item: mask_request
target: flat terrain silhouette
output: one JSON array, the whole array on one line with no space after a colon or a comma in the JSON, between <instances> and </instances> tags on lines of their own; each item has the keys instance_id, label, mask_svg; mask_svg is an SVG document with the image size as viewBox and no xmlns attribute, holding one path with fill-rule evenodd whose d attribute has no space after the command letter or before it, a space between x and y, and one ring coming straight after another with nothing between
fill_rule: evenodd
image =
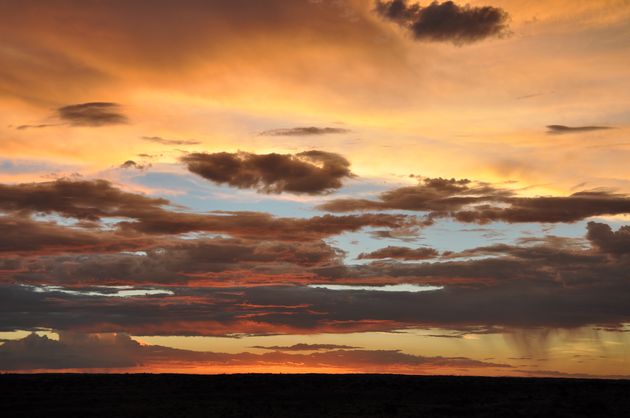
<instances>
[{"instance_id":1,"label":"flat terrain silhouette","mask_svg":"<svg viewBox=\"0 0 630 418\"><path fill-rule=\"evenodd\" d=\"M254 374L226 375L122 374L52 374L26 375L0 374L0 397L3 417L65 416L72 417L363 417L445 417L458 416L477 417L496 416L523 417L630 417L630 381L619 380L512 378L382 375L326 375L322 374L288 375Z\"/></svg>"}]
</instances>

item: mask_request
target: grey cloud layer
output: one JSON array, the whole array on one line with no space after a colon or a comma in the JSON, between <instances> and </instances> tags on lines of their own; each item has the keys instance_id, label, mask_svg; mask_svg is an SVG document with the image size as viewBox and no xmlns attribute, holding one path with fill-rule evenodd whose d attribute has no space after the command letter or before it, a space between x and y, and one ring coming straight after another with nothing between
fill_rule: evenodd
<instances>
[{"instance_id":1,"label":"grey cloud layer","mask_svg":"<svg viewBox=\"0 0 630 418\"><path fill-rule=\"evenodd\" d=\"M605 224L589 223L586 236L591 248L551 239L533 244L488 246L472 249L440 262L375 262L365 265L343 265L331 249L304 248L303 256L289 255L282 246L265 251L237 242L216 242L173 251L148 252L146 256L135 256L136 263L129 265L119 256L114 255L100 263L85 257L79 261L61 257L38 261L27 269L9 265L2 275L7 279L0 292L0 330L51 328L51 329L127 332L139 335L196 335L267 334L279 330L308 333L371 330L385 331L409 327L436 327L458 330L485 328L506 330L522 328L573 328L587 326L617 327L630 320L628 272L630 268L630 249L627 243L627 227L613 232ZM135 285L144 280L159 278L173 294L122 298L105 298L89 294L91 289L76 287L80 283L102 284L117 275L126 279L120 283ZM441 290L413 293L323 289L303 286L310 283L326 283L375 285L385 283L431 284L445 286ZM227 268L237 272L238 286L231 279L216 279L212 287L177 286L177 276L220 271ZM37 283L38 274L43 283L75 284L73 294L57 289L18 285L14 283ZM270 266L261 282L252 287L245 287L243 277L257 275L256 265ZM287 280L285 262L304 268L310 275L297 276L294 269Z\"/></svg>"},{"instance_id":2,"label":"grey cloud layer","mask_svg":"<svg viewBox=\"0 0 630 418\"><path fill-rule=\"evenodd\" d=\"M554 327L569 328L591 325L614 327L630 320L628 273L630 269L630 249L627 226L615 231L606 224L590 222L583 243L557 238L523 240L516 245L500 244L441 254L429 248L386 247L359 258L380 260L367 264L347 265L339 251L321 239L368 226L393 229L419 225L414 217L384 213L304 218L276 218L268 214L247 212L219 212L200 214L175 210L167 200L125 192L104 181L60 181L0 186L1 230L8 243L0 247L6 256L0 264L0 328L4 330L44 328L96 332L128 332L140 335L194 335L265 334L281 332L344 332L360 330L390 330L414 326L436 326L449 329ZM490 210L509 214L512 222L514 209L528 208L538 219L576 219L576 215L627 210L628 197L602 192L580 192L565 198L518 198L511 191L466 180L424 179L419 185L387 191L378 201L354 200L349 207L413 209L439 214L452 213L455 218L472 211L487 217ZM440 290L419 293L316 289L307 286L314 283L369 285L398 284L431 284L445 287ZM156 286L169 292L126 298L112 298L94 294L94 288L104 285ZM70 226L36 219L35 214L57 215L77 221ZM187 232L209 232L225 234L231 238L189 237L185 240L175 235ZM105 229L103 220L117 219Z\"/></svg>"}]
</instances>

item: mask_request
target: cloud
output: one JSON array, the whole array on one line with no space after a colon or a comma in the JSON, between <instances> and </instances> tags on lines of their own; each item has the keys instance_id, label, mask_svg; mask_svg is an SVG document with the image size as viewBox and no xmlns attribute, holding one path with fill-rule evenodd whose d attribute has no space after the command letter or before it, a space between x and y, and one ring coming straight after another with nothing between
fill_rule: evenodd
<instances>
[{"instance_id":1,"label":"cloud","mask_svg":"<svg viewBox=\"0 0 630 418\"><path fill-rule=\"evenodd\" d=\"M573 329L589 325L613 330L630 321L630 287L627 280L630 257L599 248L602 237L586 235L591 247L568 240L550 239L513 245L500 245L474 248L459 254L461 258L437 262L379 261L364 265L344 265L334 252L324 247L298 247L307 257L295 256L287 245L261 254L259 244L235 241L198 243L181 243L173 249L146 250L146 255L61 256L22 261L0 272L4 284L0 286L0 330L31 329L55 329L96 332L125 332L137 335L220 335L296 333L307 334L330 332L389 331L413 327L432 327L459 332L484 329L507 333L521 329L554 328ZM84 286L156 283L153 294L130 297L107 298L99 295L107 289ZM362 287L389 284L435 285L442 288L423 292L372 292ZM306 285L313 283L351 284L355 286L342 291ZM234 274L204 284L203 279L230 268ZM592 224L588 230L602 229L602 224ZM256 283L251 279L262 272L261 280ZM615 232L624 236L626 228Z\"/></svg>"},{"instance_id":2,"label":"cloud","mask_svg":"<svg viewBox=\"0 0 630 418\"><path fill-rule=\"evenodd\" d=\"M62 216L80 219L97 221L104 217L127 217L136 218L160 211L160 207L169 203L166 199L158 198L152 198L141 195L121 191L105 180L88 181L84 180L75 181L66 179L60 179L52 182L30 183L12 185L0 184L0 210L22 213L43 213L47 214L56 213Z\"/></svg>"},{"instance_id":3,"label":"cloud","mask_svg":"<svg viewBox=\"0 0 630 418\"><path fill-rule=\"evenodd\" d=\"M316 275L309 270L339 263L343 253L322 241L304 242L284 242L219 238L209 239L166 240L155 243L146 240L143 247L133 248L131 244L141 240L127 242L123 239L109 243L111 247L129 251L122 253L106 252L107 247L101 243L100 253L90 253L91 248L83 243L83 248L67 249L65 255L51 256L62 251L63 241L55 246L49 243L37 241L38 249L42 248L43 257L29 259L23 268L0 275L0 282L16 280L23 284L98 285L124 285L155 284L167 285L191 283L220 286L227 282L237 279L241 286L275 283L301 283ZM19 248L7 248L9 252L19 252ZM82 250L83 254L71 254ZM129 252L134 249L141 252Z\"/></svg>"},{"instance_id":4,"label":"cloud","mask_svg":"<svg viewBox=\"0 0 630 418\"><path fill-rule=\"evenodd\" d=\"M188 154L181 159L187 166L190 171L218 184L227 184L232 187L243 188L252 188L264 193L278 193L287 192L299 194L325 194L342 187L341 179L354 177L349 168L350 164L345 158L337 154L322 151L312 150L293 155L287 154L263 154L259 155L245 152L233 153L224 152L211 154L201 153Z\"/></svg>"},{"instance_id":5,"label":"cloud","mask_svg":"<svg viewBox=\"0 0 630 418\"><path fill-rule=\"evenodd\" d=\"M328 344L313 344L299 343L291 346L253 346L252 348L262 349L266 350L283 351L318 351L339 350L356 349L360 347L348 346L349 345Z\"/></svg>"},{"instance_id":6,"label":"cloud","mask_svg":"<svg viewBox=\"0 0 630 418\"><path fill-rule=\"evenodd\" d=\"M71 227L65 227L53 222L35 221L26 217L14 216L0 216L0 233L3 238L0 242L0 253L5 255L10 254L44 254L48 255L62 253L81 253L94 251L111 252L144 248L150 244L151 240L145 237L134 238L117 235L111 232L102 232Z\"/></svg>"},{"instance_id":7,"label":"cloud","mask_svg":"<svg viewBox=\"0 0 630 418\"><path fill-rule=\"evenodd\" d=\"M189 145L198 145L202 142L195 140L180 140L166 139L161 137L155 136L144 136L140 138L146 141L157 143L164 145L176 145L180 146Z\"/></svg>"},{"instance_id":8,"label":"cloud","mask_svg":"<svg viewBox=\"0 0 630 418\"><path fill-rule=\"evenodd\" d=\"M268 136L310 136L314 135L337 134L345 134L351 132L350 130L341 128L327 127L318 127L310 126L308 127L300 127L277 129L270 130L264 131L259 133L259 135Z\"/></svg>"},{"instance_id":9,"label":"cloud","mask_svg":"<svg viewBox=\"0 0 630 418\"><path fill-rule=\"evenodd\" d=\"M363 199L335 199L320 205L319 209L335 212L347 212L359 210L386 210L393 209L441 212L461 208L467 205L480 203L488 201L503 199L511 195L511 191L499 189L485 183L475 183L467 179L426 178L419 181L419 185L403 187L387 191L381 194L378 201Z\"/></svg>"},{"instance_id":10,"label":"cloud","mask_svg":"<svg viewBox=\"0 0 630 418\"><path fill-rule=\"evenodd\" d=\"M449 217L461 222L485 224L491 222L506 222L510 223L533 222L549 223L566 222L573 222L595 216L614 215L630 213L630 199L627 195L600 190L580 191L567 196L553 196L519 197L511 190L484 183L478 183L465 179L460 180L436 178L426 178L421 180L417 186L407 186L387 191L381 194L377 200L359 199L334 199L318 206L318 209L333 212L346 212L372 210L406 210L427 212L425 224L429 224L437 218Z\"/></svg>"},{"instance_id":11,"label":"cloud","mask_svg":"<svg viewBox=\"0 0 630 418\"><path fill-rule=\"evenodd\" d=\"M589 222L587 226L587 239L602 252L618 256L625 256L630 255L630 226L622 226L617 231L613 231L609 225L595 222Z\"/></svg>"},{"instance_id":12,"label":"cloud","mask_svg":"<svg viewBox=\"0 0 630 418\"><path fill-rule=\"evenodd\" d=\"M439 256L439 252L432 248L414 248L390 246L368 253L361 253L358 257L358 259L384 259L386 258L408 260L422 260L435 258Z\"/></svg>"},{"instance_id":13,"label":"cloud","mask_svg":"<svg viewBox=\"0 0 630 418\"><path fill-rule=\"evenodd\" d=\"M33 125L27 124L25 125L20 125L15 128L18 130L37 129L45 128L54 126L58 126L55 124L39 124Z\"/></svg>"},{"instance_id":14,"label":"cloud","mask_svg":"<svg viewBox=\"0 0 630 418\"><path fill-rule=\"evenodd\" d=\"M415 217L385 213L338 216L328 215L305 218L277 218L265 213L245 212L192 213L174 210L169 201L122 191L106 181L61 181L0 186L0 210L5 212L0 223L6 245L0 247L10 261L0 267L0 329L49 329L127 332L137 334L206 335L342 332L362 330L391 330L418 326L460 330L469 327L527 328L536 327L574 328L588 325L614 327L629 320L627 272L630 268L626 226L614 231L604 223L589 223L585 241L558 238L524 239L514 244L487 245L455 253L444 253L436 260L421 262L431 250L388 247L365 256L378 260L367 264L345 264L342 253L321 239L368 226L395 229L418 224ZM496 210L507 210L541 198L519 198L502 189L465 180L426 179L403 193L394 193L391 203L457 214L464 208L487 211L487 201L496 201ZM105 299L84 286L140 285L160 285L170 293ZM424 292L367 292L359 287L386 285L434 285L443 289ZM573 198L615 202L626 198L606 193L584 192ZM556 210L565 217L568 209L592 214L591 203L581 206L575 200ZM341 291L308 287L309 284L348 284L357 288ZM212 232L231 236L212 238L202 235L176 237L187 232ZM56 223L39 219L37 213L68 218ZM544 214L551 205L537 202Z\"/></svg>"},{"instance_id":15,"label":"cloud","mask_svg":"<svg viewBox=\"0 0 630 418\"><path fill-rule=\"evenodd\" d=\"M269 240L300 241L317 240L344 232L357 231L365 227L376 227L396 229L413 227L417 218L404 215L378 214L367 214L339 216L327 215L308 218L277 218L267 213L253 212L213 212L202 214L171 210L169 201L162 198L155 198L123 191L104 180L82 180L76 181L61 179L52 182L30 183L10 185L0 183L0 210L22 216L30 216L38 214L57 215L95 223L101 227L103 218L117 218L112 225L120 235L129 238L146 235L173 235L194 232L204 232L223 233L242 238L258 238L263 235Z\"/></svg>"},{"instance_id":16,"label":"cloud","mask_svg":"<svg viewBox=\"0 0 630 418\"><path fill-rule=\"evenodd\" d=\"M408 5L406 0L391 0L387 1L377 0L376 5L376 12L383 17L396 23L410 31L414 39L422 41L449 42L458 45L476 42L487 38L504 36L508 34L508 14L501 8L486 6L479 7L470 5L460 6L451 1L440 2L434 1L424 8L418 4Z\"/></svg>"},{"instance_id":17,"label":"cloud","mask_svg":"<svg viewBox=\"0 0 630 418\"><path fill-rule=\"evenodd\" d=\"M127 160L119 166L119 168L124 169L136 169L142 171L147 169L151 167L151 164L141 164L136 162L132 160Z\"/></svg>"},{"instance_id":18,"label":"cloud","mask_svg":"<svg viewBox=\"0 0 630 418\"><path fill-rule=\"evenodd\" d=\"M607 126L585 126L571 127L563 125L548 125L547 128L549 134L570 134L575 133L595 131L602 130L615 129Z\"/></svg>"},{"instance_id":19,"label":"cloud","mask_svg":"<svg viewBox=\"0 0 630 418\"><path fill-rule=\"evenodd\" d=\"M213 366L219 368L229 366L253 367L261 365L272 366L293 364L296 369L311 367L333 370L337 368L359 371L385 371L395 369L416 373L437 368L474 368L511 368L506 364L485 362L463 357L432 357L407 354L396 350L350 350L342 349L306 354L293 354L276 351L262 354L202 352L171 348L155 345L142 345L125 334L91 334L64 332L59 332L59 341L32 334L20 340L7 341L0 346L0 370L24 371L31 370L96 369L120 369L140 367L150 371L152 367L185 363L189 366Z\"/></svg>"},{"instance_id":20,"label":"cloud","mask_svg":"<svg viewBox=\"0 0 630 418\"><path fill-rule=\"evenodd\" d=\"M59 118L73 126L86 126L97 127L109 125L123 124L128 123L128 118L120 112L120 105L115 103L107 102L89 102L64 106L57 109L57 114Z\"/></svg>"},{"instance_id":21,"label":"cloud","mask_svg":"<svg viewBox=\"0 0 630 418\"><path fill-rule=\"evenodd\" d=\"M137 221L121 221L117 225L120 231L126 233L159 234L179 234L191 232L206 232L225 233L233 236L245 238L259 238L263 236L270 240L307 241L359 230L366 227L381 227L397 229L407 225L415 225L415 218L404 215L374 214L366 214L347 216L338 216L326 215L307 218L277 218L267 213L251 212L217 212L205 215L166 211L156 211L137 218Z\"/></svg>"},{"instance_id":22,"label":"cloud","mask_svg":"<svg viewBox=\"0 0 630 418\"><path fill-rule=\"evenodd\" d=\"M0 346L0 369L5 370L53 369L80 368L117 368L132 367L138 363L133 354L140 347L137 342L122 334L100 335L84 335L73 333L59 333L60 340L56 341L36 334L32 334L20 340L9 341Z\"/></svg>"},{"instance_id":23,"label":"cloud","mask_svg":"<svg viewBox=\"0 0 630 418\"><path fill-rule=\"evenodd\" d=\"M63 121L62 125L67 124L71 126L94 127L98 127L110 125L125 124L129 122L128 118L120 112L120 105L116 103L106 102L89 102L87 103L74 104L60 107L56 110L56 117ZM56 126L61 124L39 124L33 125L28 124L19 126L15 129L22 130L38 128L38 129Z\"/></svg>"},{"instance_id":24,"label":"cloud","mask_svg":"<svg viewBox=\"0 0 630 418\"><path fill-rule=\"evenodd\" d=\"M581 191L563 197L545 196L528 198L524 197L514 197L503 200L509 206L505 207L488 205L459 211L453 214L454 218L459 221L466 222L486 223L490 222L501 221L512 223L523 222L542 222L546 223L567 222L574 222L594 216L613 215L630 213L630 196L603 191Z\"/></svg>"}]
</instances>

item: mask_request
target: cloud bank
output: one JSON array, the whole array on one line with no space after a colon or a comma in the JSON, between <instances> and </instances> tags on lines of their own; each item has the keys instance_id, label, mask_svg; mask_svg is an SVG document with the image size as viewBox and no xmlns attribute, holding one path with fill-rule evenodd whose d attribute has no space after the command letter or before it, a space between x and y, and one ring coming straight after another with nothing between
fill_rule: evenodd
<instances>
[{"instance_id":1,"label":"cloud bank","mask_svg":"<svg viewBox=\"0 0 630 418\"><path fill-rule=\"evenodd\" d=\"M8 341L0 346L0 370L25 371L43 369L55 370L74 369L114 369L136 367L151 371L153 367L167 367L171 365L184 362L190 366L213 368L218 371L230 366L248 367L263 366L275 367L290 364L314 367L331 370L340 369L359 371L368 371L388 369L419 373L423 370L457 368L461 369L500 368L509 368L509 365L479 361L463 357L435 357L412 355L393 350L373 350L339 349L308 354L291 354L278 351L263 354L241 353L234 354L183 350L154 345L143 345L124 334L86 334L61 332L58 341L32 334L20 340Z\"/></svg>"}]
</instances>

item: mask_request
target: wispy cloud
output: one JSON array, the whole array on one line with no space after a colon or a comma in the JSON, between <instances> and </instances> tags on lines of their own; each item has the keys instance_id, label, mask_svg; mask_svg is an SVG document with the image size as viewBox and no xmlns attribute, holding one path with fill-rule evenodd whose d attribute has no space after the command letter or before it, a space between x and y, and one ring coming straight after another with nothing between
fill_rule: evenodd
<instances>
[{"instance_id":1,"label":"wispy cloud","mask_svg":"<svg viewBox=\"0 0 630 418\"><path fill-rule=\"evenodd\" d=\"M613 127L605 126L574 126L574 127L562 125L548 125L547 128L549 134L570 134L575 133L596 131L603 130L613 129Z\"/></svg>"},{"instance_id":2,"label":"wispy cloud","mask_svg":"<svg viewBox=\"0 0 630 418\"><path fill-rule=\"evenodd\" d=\"M316 135L337 134L344 134L352 132L347 129L342 128L328 127L321 127L309 126L307 127L303 127L285 128L262 131L258 135L269 136L312 136Z\"/></svg>"},{"instance_id":3,"label":"wispy cloud","mask_svg":"<svg viewBox=\"0 0 630 418\"><path fill-rule=\"evenodd\" d=\"M157 143L164 145L175 145L179 146L188 145L197 145L201 144L201 141L193 140L180 140L168 139L157 136L144 136L140 138L146 141Z\"/></svg>"},{"instance_id":4,"label":"wispy cloud","mask_svg":"<svg viewBox=\"0 0 630 418\"><path fill-rule=\"evenodd\" d=\"M128 118L120 111L121 107L119 104L110 102L90 102L88 103L74 104L61 107L57 109L57 114L59 118L73 126L86 126L97 127L109 125L124 124L129 122Z\"/></svg>"}]
</instances>

